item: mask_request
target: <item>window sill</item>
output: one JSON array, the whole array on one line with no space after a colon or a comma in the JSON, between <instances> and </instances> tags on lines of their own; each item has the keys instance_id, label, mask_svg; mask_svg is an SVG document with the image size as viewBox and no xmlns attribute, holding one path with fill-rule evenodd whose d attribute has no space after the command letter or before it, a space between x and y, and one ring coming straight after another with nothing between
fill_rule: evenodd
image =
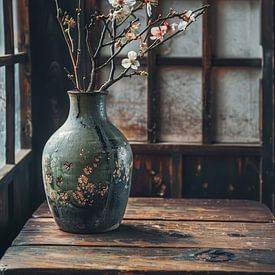
<instances>
[{"instance_id":1,"label":"window sill","mask_svg":"<svg viewBox=\"0 0 275 275\"><path fill-rule=\"evenodd\" d=\"M30 149L22 149L16 154L15 159L15 164L7 164L0 169L0 186L4 184L7 184L12 181L14 173L16 172L16 170L23 166L28 162L30 161L32 153L32 150Z\"/></svg>"}]
</instances>

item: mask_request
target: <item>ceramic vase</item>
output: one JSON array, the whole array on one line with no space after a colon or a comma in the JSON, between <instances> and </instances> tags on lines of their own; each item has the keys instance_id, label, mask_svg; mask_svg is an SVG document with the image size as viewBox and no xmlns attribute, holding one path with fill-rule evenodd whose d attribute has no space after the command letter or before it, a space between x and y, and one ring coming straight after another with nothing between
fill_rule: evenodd
<instances>
[{"instance_id":1,"label":"ceramic vase","mask_svg":"<svg viewBox=\"0 0 275 275\"><path fill-rule=\"evenodd\" d=\"M133 159L131 148L127 140L119 130L108 120L106 112L106 102L107 92L83 92L69 91L70 109L68 117L64 124L50 137L44 148L42 158L42 168L45 191L49 207L58 226L61 230L74 233L93 233L109 231L117 228L120 224L125 211L130 191Z\"/></svg>"}]
</instances>

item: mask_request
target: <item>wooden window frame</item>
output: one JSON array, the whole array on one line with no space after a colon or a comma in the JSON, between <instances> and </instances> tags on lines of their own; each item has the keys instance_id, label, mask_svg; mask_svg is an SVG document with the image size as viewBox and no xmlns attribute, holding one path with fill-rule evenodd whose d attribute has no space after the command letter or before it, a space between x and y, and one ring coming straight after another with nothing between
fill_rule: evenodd
<instances>
[{"instance_id":1,"label":"wooden window frame","mask_svg":"<svg viewBox=\"0 0 275 275\"><path fill-rule=\"evenodd\" d=\"M3 0L3 13L4 19L5 41L5 53L0 56L0 67L5 67L6 108L6 164L0 170L0 183L1 187L6 184L12 184L13 179L19 168L30 162L31 156L31 139L29 135L22 131L25 126L26 118L28 111L28 106L24 97L26 95L25 91L21 91L21 132L21 150L15 154L15 84L14 86L15 78L15 65L18 64L22 66L28 66L29 60L29 51L27 45L20 45L18 54L14 52L14 37L13 14L13 1L9 0ZM20 71L20 87L23 87L23 82L25 81ZM26 73L26 68L24 68L24 73Z\"/></svg>"},{"instance_id":2,"label":"wooden window frame","mask_svg":"<svg viewBox=\"0 0 275 275\"><path fill-rule=\"evenodd\" d=\"M211 46L211 34L210 27L211 8L203 16L202 58L176 57L165 57L157 55L155 50L149 52L147 58L141 61L142 65L147 67L149 74L148 78L147 103L147 142L130 142L134 153L141 154L169 154L173 156L174 169L182 170L182 159L184 155L205 156L247 156L260 158L260 200L265 203L275 212L275 170L274 166L275 160L275 147L274 143L275 135L275 109L274 104L275 100L274 89L274 15L274 0L261 0L261 43L263 50L263 54L262 58L218 58L213 56ZM230 144L226 143L219 144L213 142L213 111L211 81L212 69L215 67L226 67L253 68L262 69L263 75L261 89L261 94L262 100L260 108L263 110L261 114L260 121L261 126L259 143L252 143L242 144L234 143ZM158 139L160 131L160 96L158 84L156 80L158 69L160 65L175 66L190 66L202 68L202 102L203 106L202 121L202 143L197 144L164 142L160 142ZM182 177L178 176L179 186L175 187L177 192L173 195L181 194L181 187ZM100 1L96 0L88 6L86 10L90 10L91 6L100 6ZM203 0L203 4L214 4L215 0ZM158 10L154 9L155 12L154 17L160 10L160 6ZM115 61L120 65L121 59L119 58Z\"/></svg>"}]
</instances>

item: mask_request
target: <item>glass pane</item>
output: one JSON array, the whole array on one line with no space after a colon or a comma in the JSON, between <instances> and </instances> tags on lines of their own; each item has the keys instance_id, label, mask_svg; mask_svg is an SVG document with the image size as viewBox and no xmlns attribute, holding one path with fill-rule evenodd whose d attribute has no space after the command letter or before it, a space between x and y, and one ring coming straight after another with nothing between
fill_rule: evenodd
<instances>
[{"instance_id":1,"label":"glass pane","mask_svg":"<svg viewBox=\"0 0 275 275\"><path fill-rule=\"evenodd\" d=\"M19 68L20 70L19 64L16 64L15 67L15 153L17 153L21 148L21 121L20 94L20 75Z\"/></svg>"},{"instance_id":2,"label":"glass pane","mask_svg":"<svg viewBox=\"0 0 275 275\"><path fill-rule=\"evenodd\" d=\"M129 140L139 141L143 141L147 140L147 80L145 77L135 76L131 78L125 78L121 80L109 88L109 94L107 100L107 110L108 116L112 123L118 127L124 134ZM107 79L108 75L108 70L105 70L102 75L103 79Z\"/></svg>"},{"instance_id":3,"label":"glass pane","mask_svg":"<svg viewBox=\"0 0 275 275\"><path fill-rule=\"evenodd\" d=\"M14 38L14 52L17 53L19 52L19 34L20 36L19 30L19 26L18 7L18 0L12 0L13 10L13 20Z\"/></svg>"},{"instance_id":4,"label":"glass pane","mask_svg":"<svg viewBox=\"0 0 275 275\"><path fill-rule=\"evenodd\" d=\"M213 7L216 14L212 18L217 21L213 23L213 32L216 36L214 48L215 55L219 57L261 57L260 34L260 14L261 12L259 0L237 0L239 1L231 0L218 0Z\"/></svg>"},{"instance_id":5,"label":"glass pane","mask_svg":"<svg viewBox=\"0 0 275 275\"><path fill-rule=\"evenodd\" d=\"M161 55L172 57L202 57L202 20L201 16L198 20L188 27L185 32L179 35L168 41L169 42L161 47ZM169 1L165 0L161 0L160 3L162 6L162 13L166 15L170 8L177 10L194 10L202 6L202 0L173 0ZM175 22L179 22L179 20L175 20Z\"/></svg>"},{"instance_id":6,"label":"glass pane","mask_svg":"<svg viewBox=\"0 0 275 275\"><path fill-rule=\"evenodd\" d=\"M126 56L128 52L132 50L138 52L140 43L139 41L132 41L117 55L120 56ZM140 25L139 30L143 30L147 23L147 14L145 8L141 10L138 10L135 14L140 20L136 23L140 23ZM112 7L109 3L108 1L101 1L102 9L105 13L109 11ZM126 22L117 29L117 33L120 33L124 28L128 26L130 22L135 18L131 17L126 21ZM110 48L109 46L102 48L101 55L105 56L109 56L110 54ZM106 34L107 39L104 41L106 42L110 41L109 36L108 38ZM147 33L143 34L146 35L146 34Z\"/></svg>"},{"instance_id":7,"label":"glass pane","mask_svg":"<svg viewBox=\"0 0 275 275\"><path fill-rule=\"evenodd\" d=\"M215 111L215 115L214 117L216 130L215 131L215 138L217 142L238 143L254 142L257 143L260 141L259 125L260 115L260 85L261 71L256 69L226 68L218 68L214 70L213 85L215 104L214 103Z\"/></svg>"},{"instance_id":8,"label":"glass pane","mask_svg":"<svg viewBox=\"0 0 275 275\"><path fill-rule=\"evenodd\" d=\"M4 26L3 9L3 0L0 0L0 55L4 54L5 52L4 35Z\"/></svg>"},{"instance_id":9,"label":"glass pane","mask_svg":"<svg viewBox=\"0 0 275 275\"><path fill-rule=\"evenodd\" d=\"M5 82L5 67L0 67L0 167L2 167L6 162L6 115L6 101Z\"/></svg>"},{"instance_id":10,"label":"glass pane","mask_svg":"<svg viewBox=\"0 0 275 275\"><path fill-rule=\"evenodd\" d=\"M200 68L186 68L166 67L160 69L160 107L161 128L160 135L160 140L170 142L202 142L202 97L201 93L202 85L202 73Z\"/></svg>"}]
</instances>

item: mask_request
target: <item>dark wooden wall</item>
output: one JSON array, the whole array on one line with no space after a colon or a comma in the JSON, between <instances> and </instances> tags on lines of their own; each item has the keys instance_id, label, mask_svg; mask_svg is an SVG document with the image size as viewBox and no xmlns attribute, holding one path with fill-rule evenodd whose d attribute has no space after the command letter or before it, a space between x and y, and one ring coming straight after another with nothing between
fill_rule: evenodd
<instances>
[{"instance_id":1,"label":"dark wooden wall","mask_svg":"<svg viewBox=\"0 0 275 275\"><path fill-rule=\"evenodd\" d=\"M152 135L154 117L150 115L148 125L148 142L132 143L134 154L134 175L131 196L138 196L182 197L197 198L226 198L263 200L272 208L272 198L274 191L274 168L271 163L274 159L274 129L263 133L264 144L248 145L214 145L204 136L204 145L198 144L194 145L168 144L159 143ZM36 154L37 192L39 201L43 196L40 172L40 160L42 149L49 136L64 122L68 111L68 102L66 91L70 88L70 84L65 78L63 66L69 67L67 51L56 22L54 1L44 0L29 0L30 14L31 36L32 69L33 135L33 147ZM271 89L266 95L263 114L263 119L268 116L267 112L274 111L274 105L270 106L272 97L273 82L271 76L274 69L270 63L265 75L270 79L265 83L270 83L266 90ZM73 1L60 1L60 6L65 6L68 11L73 10ZM153 97L149 101L150 114L154 114L154 99L156 91L149 94ZM154 69L157 65L151 63L156 61L156 57L152 55L148 66ZM211 130L207 128L209 124L206 118L203 123L206 134ZM273 43L270 37L263 36L263 43ZM149 88L155 90L152 77L149 80ZM205 71L204 77L207 81L207 64L203 64ZM267 127L274 125L274 120L269 118ZM207 118L208 109L204 111ZM205 87L211 85L206 82ZM270 171L263 171L268 167ZM270 5L264 5L267 9ZM272 33L270 28L268 33ZM263 176L263 172L268 174Z\"/></svg>"}]
</instances>

